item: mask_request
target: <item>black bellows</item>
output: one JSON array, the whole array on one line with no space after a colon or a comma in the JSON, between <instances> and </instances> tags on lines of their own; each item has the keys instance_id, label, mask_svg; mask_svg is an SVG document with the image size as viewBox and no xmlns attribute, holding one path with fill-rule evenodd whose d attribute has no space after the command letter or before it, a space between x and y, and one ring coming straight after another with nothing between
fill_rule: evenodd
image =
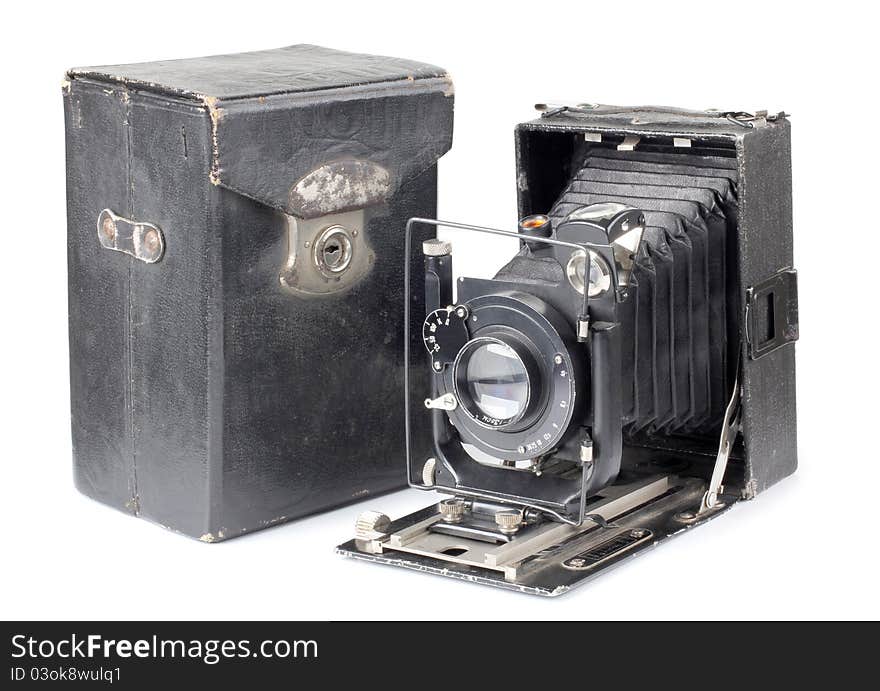
<instances>
[{"instance_id":1,"label":"black bellows","mask_svg":"<svg viewBox=\"0 0 880 691\"><path fill-rule=\"evenodd\" d=\"M630 297L620 306L623 335L624 426L627 434L717 433L730 393L736 351L728 341L728 333L736 330L737 316L729 296L736 294L727 283L734 273L728 265L737 224L736 159L722 156L685 154L673 151L652 153L595 148L588 151L582 163L549 214L555 225L577 208L600 202L618 202L645 211L646 229L631 278Z\"/></svg>"}]
</instances>

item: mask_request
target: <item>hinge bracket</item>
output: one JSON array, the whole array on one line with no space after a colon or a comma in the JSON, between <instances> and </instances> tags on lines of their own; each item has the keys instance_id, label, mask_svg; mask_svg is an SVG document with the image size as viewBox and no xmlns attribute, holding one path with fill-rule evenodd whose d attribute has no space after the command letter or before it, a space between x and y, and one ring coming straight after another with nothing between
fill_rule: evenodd
<instances>
[{"instance_id":1,"label":"hinge bracket","mask_svg":"<svg viewBox=\"0 0 880 691\"><path fill-rule=\"evenodd\" d=\"M736 376L733 386L733 390L725 412L716 460L707 490L702 499L698 515L715 507L718 503L719 497L724 491L723 481L732 448L739 430L741 417L739 364L738 363Z\"/></svg>"}]
</instances>

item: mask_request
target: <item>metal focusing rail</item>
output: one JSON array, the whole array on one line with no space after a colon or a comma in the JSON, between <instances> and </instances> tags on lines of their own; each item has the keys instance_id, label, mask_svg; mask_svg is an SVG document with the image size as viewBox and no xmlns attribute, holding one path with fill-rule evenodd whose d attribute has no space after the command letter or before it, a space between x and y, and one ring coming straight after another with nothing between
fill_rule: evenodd
<instances>
[{"instance_id":1,"label":"metal focusing rail","mask_svg":"<svg viewBox=\"0 0 880 691\"><path fill-rule=\"evenodd\" d=\"M404 527L394 526L379 514L372 523L365 514L360 518L356 539L360 551L373 554L402 553L449 562L453 564L499 572L508 581L517 581L536 555L568 546L559 552L575 558L589 546L581 538L588 535L604 542L631 532L626 527L615 523L614 519L660 498L677 486L672 476L653 476L628 484L608 487L591 509L600 520L582 527L546 520L522 527L515 539L495 541L467 535L448 532L443 514L429 510ZM574 563L569 568L582 568L585 564ZM650 537L646 529L640 538ZM630 546L628 541L620 549Z\"/></svg>"},{"instance_id":2,"label":"metal focusing rail","mask_svg":"<svg viewBox=\"0 0 880 691\"><path fill-rule=\"evenodd\" d=\"M355 537L336 548L338 553L348 557L535 595L557 596L638 554L665 539L721 514L728 508L722 503L699 517L686 514L700 499L705 490L705 480L667 475L654 475L606 488L591 507L598 517L593 523L575 526L544 520L528 523L508 539L489 540L476 535L456 534L445 529L459 524L448 524L436 504L393 521L382 513L365 511L358 520Z\"/></svg>"}]
</instances>

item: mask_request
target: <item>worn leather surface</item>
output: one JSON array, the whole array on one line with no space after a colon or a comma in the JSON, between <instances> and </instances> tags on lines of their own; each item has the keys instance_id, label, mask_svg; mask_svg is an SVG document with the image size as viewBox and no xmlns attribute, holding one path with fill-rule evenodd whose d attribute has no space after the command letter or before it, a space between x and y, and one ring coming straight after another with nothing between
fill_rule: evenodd
<instances>
[{"instance_id":1,"label":"worn leather surface","mask_svg":"<svg viewBox=\"0 0 880 691\"><path fill-rule=\"evenodd\" d=\"M124 125L126 107L120 98L111 98L97 89L85 89L74 98L69 95L65 98L65 121L67 137L69 231L67 237L69 269L70 379L72 406L72 437L75 483L82 492L118 507L136 512L134 480L128 368L130 263L117 253L104 250L97 239L96 214L106 206L117 205L122 212L129 209L127 135Z\"/></svg>"},{"instance_id":2,"label":"worn leather surface","mask_svg":"<svg viewBox=\"0 0 880 691\"><path fill-rule=\"evenodd\" d=\"M744 474L742 493L749 498L795 471L797 455L794 345L790 343L757 360L749 358L743 328L746 289L793 265L791 197L790 125L787 119L745 127L710 114L663 110L649 107L630 109L604 106L592 114L564 113L522 124L516 130L519 214L546 213L575 173L589 144L583 140L583 132L601 132L612 148L596 149L595 156L615 161L628 161L625 170L645 171L631 162L671 165L670 174L726 178L736 183L735 232L729 232L726 250L728 337L728 362L743 354L743 406L742 449L736 448L733 455L742 459ZM698 440L680 435L661 440L664 448L686 451L701 448ZM612 146L626 134L641 136L643 151L618 151ZM671 136L691 137L695 152L672 148ZM604 201L603 197L621 190L606 186L600 194L583 194L581 201ZM659 212L648 207L648 224L662 227L669 225L650 217ZM686 223L690 220L686 201L677 211ZM724 191L713 184L706 187L723 199ZM710 445L705 446L706 455L714 453ZM702 349L694 340L695 352Z\"/></svg>"},{"instance_id":3,"label":"worn leather surface","mask_svg":"<svg viewBox=\"0 0 880 691\"><path fill-rule=\"evenodd\" d=\"M310 92L384 82L446 77L446 71L439 67L404 59L353 53L311 45L295 45L271 50L155 62L75 68L68 73L71 78L86 78L100 81L119 82L141 90L168 94L202 101L205 97L224 100L285 93Z\"/></svg>"},{"instance_id":4,"label":"worn leather surface","mask_svg":"<svg viewBox=\"0 0 880 691\"><path fill-rule=\"evenodd\" d=\"M452 82L443 69L409 60L344 52L311 45L296 45L273 50L170 61L71 69L67 75L72 79L119 83L132 90L161 94L197 102L207 108L212 132L211 177L215 183L283 211L305 217L314 215L311 206L290 193L294 184L329 161L377 164L390 180L390 188L381 198L386 199L404 183L432 166L452 145ZM321 212L345 211L353 206L341 203L334 208Z\"/></svg>"},{"instance_id":5,"label":"worn leather surface","mask_svg":"<svg viewBox=\"0 0 880 691\"><path fill-rule=\"evenodd\" d=\"M587 124L591 131L650 136L662 135L688 137L692 135L704 142L730 140L742 137L749 129L748 125L739 124L725 117L724 113L648 106L610 106L602 105L589 112L566 111L530 122L529 126L536 129L545 128L549 130L570 131L581 129Z\"/></svg>"},{"instance_id":6,"label":"worn leather surface","mask_svg":"<svg viewBox=\"0 0 880 691\"><path fill-rule=\"evenodd\" d=\"M205 541L220 540L401 486L406 482L403 418L403 228L410 215L436 215L436 160L451 143L452 101L448 80L433 78L438 69L398 60L359 57L305 47L239 57L228 56L120 69L72 71L65 93L68 158L68 223L73 446L76 484L87 495ZM307 170L342 156L376 160L395 172L394 188L367 208L364 234L377 258L371 270L347 291L309 298L283 287L278 277L288 258L288 226L281 197ZM103 208L160 226L167 244L163 259L152 266L100 247L94 223ZM217 129L217 104L183 92L214 85L225 96L278 89L301 94L295 101L279 96L262 113L248 106L226 112L228 129ZM428 454L429 429L414 427L416 452ZM217 177L218 142L232 178L229 186ZM414 385L426 387L428 367L417 359L413 364ZM352 111L366 116L359 131L339 127ZM415 294L413 314L423 314L423 294ZM329 87L370 82L370 90ZM414 236L414 247L428 231Z\"/></svg>"},{"instance_id":7,"label":"worn leather surface","mask_svg":"<svg viewBox=\"0 0 880 691\"><path fill-rule=\"evenodd\" d=\"M739 243L740 249L740 293L782 269L793 268L792 184L790 122L784 121L773 127L752 130L744 135L739 145L741 174ZM749 494L755 494L794 472L797 466L797 437L795 347L792 342L757 360L751 359L744 344L743 421Z\"/></svg>"},{"instance_id":8,"label":"worn leather surface","mask_svg":"<svg viewBox=\"0 0 880 691\"><path fill-rule=\"evenodd\" d=\"M452 103L449 79L440 78L396 81L364 86L233 100L222 99L211 105L214 145L211 177L216 183L274 208L302 217L354 208L344 190L359 187L369 193L376 184L375 176L352 180L343 187L318 179L310 188L311 194L322 204L312 205L300 195L292 194L292 187L311 173L332 162L369 163L382 174L381 183L387 182L387 189L377 190L376 198L381 201L399 192L402 185L432 167L452 144Z\"/></svg>"}]
</instances>

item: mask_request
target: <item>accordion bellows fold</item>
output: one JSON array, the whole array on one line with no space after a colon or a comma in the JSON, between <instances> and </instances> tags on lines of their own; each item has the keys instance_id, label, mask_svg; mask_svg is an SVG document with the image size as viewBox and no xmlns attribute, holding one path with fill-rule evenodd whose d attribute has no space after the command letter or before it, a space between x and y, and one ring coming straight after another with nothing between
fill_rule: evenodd
<instances>
[{"instance_id":1,"label":"accordion bellows fold","mask_svg":"<svg viewBox=\"0 0 880 691\"><path fill-rule=\"evenodd\" d=\"M729 238L736 236L738 175L735 158L668 153L625 152L597 148L588 150L568 184L549 214L555 226L581 206L603 202L618 202L645 211L646 229L635 263L629 297L621 306L623 334L624 422L626 434L713 434L720 426L735 366L728 337L736 318L729 303Z\"/></svg>"}]
</instances>

